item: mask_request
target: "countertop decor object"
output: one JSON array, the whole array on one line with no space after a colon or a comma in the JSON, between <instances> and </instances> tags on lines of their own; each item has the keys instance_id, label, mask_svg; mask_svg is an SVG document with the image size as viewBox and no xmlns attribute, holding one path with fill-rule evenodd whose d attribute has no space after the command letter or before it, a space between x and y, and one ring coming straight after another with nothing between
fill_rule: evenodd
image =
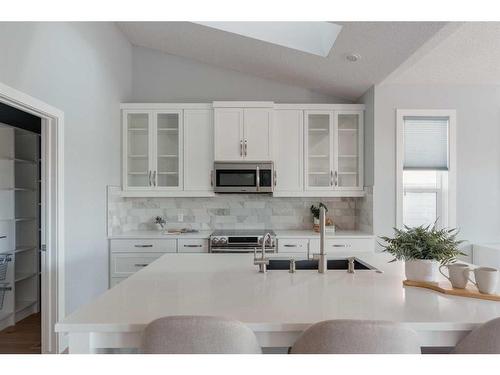
<instances>
[{"instance_id":1,"label":"countertop decor object","mask_svg":"<svg viewBox=\"0 0 500 375\"><path fill-rule=\"evenodd\" d=\"M326 212L328 212L328 207L327 209L326 205L321 202L317 205L319 206L311 205L310 210L313 216L313 229L315 232L319 232L319 227L320 221L319 223L320 208L323 207L324 207Z\"/></svg>"},{"instance_id":2,"label":"countertop decor object","mask_svg":"<svg viewBox=\"0 0 500 375\"><path fill-rule=\"evenodd\" d=\"M384 248L384 252L391 254L394 258L391 262L398 260L405 262L405 271L407 280L425 282L435 282L437 278L439 264L443 265L455 262L458 255L466 255L459 250L459 245L463 242L456 239L458 233L458 229L447 229L449 228L438 229L435 222L433 225L421 226L411 228L407 226L402 229L394 228L395 236L392 238L385 236L380 237L386 244L379 244Z\"/></svg>"},{"instance_id":3,"label":"countertop decor object","mask_svg":"<svg viewBox=\"0 0 500 375\"><path fill-rule=\"evenodd\" d=\"M164 217L160 216L156 216L154 220L155 226L157 230L161 231L165 229L165 227L166 221Z\"/></svg>"},{"instance_id":4,"label":"countertop decor object","mask_svg":"<svg viewBox=\"0 0 500 375\"><path fill-rule=\"evenodd\" d=\"M487 294L479 292L477 289L473 288L467 287L463 289L453 288L449 282L439 282L434 283L428 282L421 282L408 280L404 280L402 285L407 286L424 288L436 291L444 294L463 297L481 299L493 301L500 301L500 295L496 294Z\"/></svg>"}]
</instances>

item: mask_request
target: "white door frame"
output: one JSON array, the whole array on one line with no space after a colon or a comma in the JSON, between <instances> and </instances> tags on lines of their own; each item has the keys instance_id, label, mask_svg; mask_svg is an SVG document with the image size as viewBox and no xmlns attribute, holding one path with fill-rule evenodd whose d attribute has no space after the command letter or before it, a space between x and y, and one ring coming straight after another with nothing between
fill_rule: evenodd
<instances>
[{"instance_id":1,"label":"white door frame","mask_svg":"<svg viewBox=\"0 0 500 375\"><path fill-rule=\"evenodd\" d=\"M46 251L41 252L41 283L42 339L42 353L58 353L65 348L59 340L63 339L54 332L54 324L65 316L64 249L64 117L64 113L60 110L4 84L0 83L0 102L9 105L42 118L42 127L41 148L42 158L41 183L42 208L43 223L41 236L42 242L46 247Z\"/></svg>"}]
</instances>

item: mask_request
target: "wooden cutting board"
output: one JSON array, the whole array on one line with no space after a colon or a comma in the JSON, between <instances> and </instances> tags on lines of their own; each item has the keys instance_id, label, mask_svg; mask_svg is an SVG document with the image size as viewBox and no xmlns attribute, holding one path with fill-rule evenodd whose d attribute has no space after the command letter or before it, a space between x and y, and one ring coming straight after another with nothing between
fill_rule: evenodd
<instances>
[{"instance_id":1,"label":"wooden cutting board","mask_svg":"<svg viewBox=\"0 0 500 375\"><path fill-rule=\"evenodd\" d=\"M464 289L457 289L453 288L449 282L432 283L430 282L420 282L416 281L404 280L402 285L408 286L424 288L439 292L444 294L464 297L473 298L496 301L500 301L500 295L496 294L492 295L488 294L480 293L476 288L468 287Z\"/></svg>"}]
</instances>

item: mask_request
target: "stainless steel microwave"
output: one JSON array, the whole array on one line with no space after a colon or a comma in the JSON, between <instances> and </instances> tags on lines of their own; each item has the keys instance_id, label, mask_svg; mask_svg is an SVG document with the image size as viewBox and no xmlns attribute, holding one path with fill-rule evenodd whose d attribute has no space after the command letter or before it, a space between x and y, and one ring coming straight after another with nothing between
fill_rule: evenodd
<instances>
[{"instance_id":1,"label":"stainless steel microwave","mask_svg":"<svg viewBox=\"0 0 500 375\"><path fill-rule=\"evenodd\" d=\"M274 175L273 162L214 162L215 179L214 190L217 193L273 193Z\"/></svg>"}]
</instances>

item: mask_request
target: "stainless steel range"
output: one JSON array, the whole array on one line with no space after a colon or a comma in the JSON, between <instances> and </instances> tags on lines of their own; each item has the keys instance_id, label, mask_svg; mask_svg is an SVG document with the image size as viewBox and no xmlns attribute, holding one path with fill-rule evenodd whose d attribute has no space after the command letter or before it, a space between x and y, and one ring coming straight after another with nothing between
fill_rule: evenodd
<instances>
[{"instance_id":1,"label":"stainless steel range","mask_svg":"<svg viewBox=\"0 0 500 375\"><path fill-rule=\"evenodd\" d=\"M270 230L216 230L210 237L210 252L216 253L249 253L254 252L255 247L256 248L262 249L262 241L267 232L271 235L267 240L265 245L266 249L266 252L275 252L276 248L276 235L274 231Z\"/></svg>"}]
</instances>

